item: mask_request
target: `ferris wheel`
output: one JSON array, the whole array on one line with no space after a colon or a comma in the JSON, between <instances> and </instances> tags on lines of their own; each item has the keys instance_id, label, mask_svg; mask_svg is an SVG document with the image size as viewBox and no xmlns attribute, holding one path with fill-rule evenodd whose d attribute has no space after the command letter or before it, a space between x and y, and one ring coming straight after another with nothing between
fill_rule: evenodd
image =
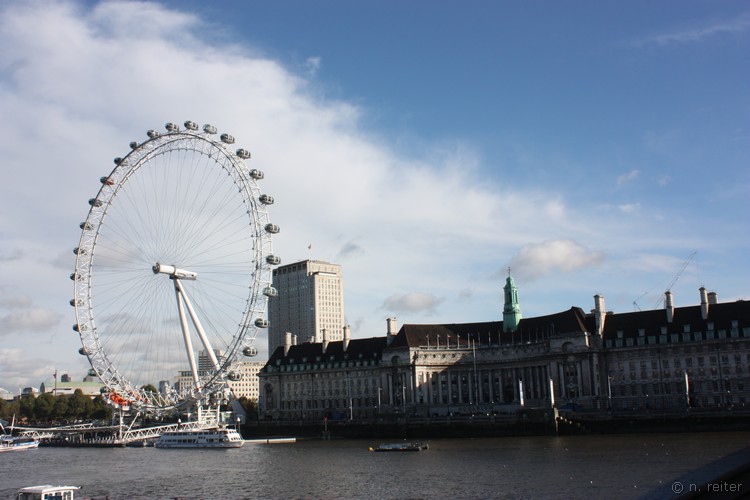
<instances>
[{"instance_id":1,"label":"ferris wheel","mask_svg":"<svg viewBox=\"0 0 750 500\"><path fill-rule=\"evenodd\" d=\"M114 160L116 166L110 174L100 179L102 184L81 227L80 243L75 249L74 296L70 303L75 309L76 323L72 328L79 333L82 345L79 352L87 357L93 374L104 382L106 395L113 404L145 411L177 408L203 401L218 402L226 398L227 381L240 378L231 366L243 356L253 356L257 352L252 344L259 330L269 327L265 315L268 298L278 293L271 285L271 268L281 262L273 253L271 235L279 232L279 227L270 222L267 208L274 200L258 188L264 172L246 167L251 154L245 149L231 149L234 139L230 134L217 135L216 127L185 121L183 129L169 122L164 133L149 129L145 142L131 142L129 154Z\"/></svg>"}]
</instances>

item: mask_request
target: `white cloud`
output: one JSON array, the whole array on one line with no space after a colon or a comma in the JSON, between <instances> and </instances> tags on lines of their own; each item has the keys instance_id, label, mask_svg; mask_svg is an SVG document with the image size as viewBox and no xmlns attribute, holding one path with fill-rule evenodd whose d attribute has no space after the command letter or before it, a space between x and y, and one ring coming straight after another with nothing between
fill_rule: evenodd
<instances>
[{"instance_id":1,"label":"white cloud","mask_svg":"<svg viewBox=\"0 0 750 500\"><path fill-rule=\"evenodd\" d=\"M0 334L6 334L43 331L57 325L62 319L62 315L52 310L40 308L32 308L15 311L0 318Z\"/></svg>"},{"instance_id":2,"label":"white cloud","mask_svg":"<svg viewBox=\"0 0 750 500\"><path fill-rule=\"evenodd\" d=\"M625 174L618 176L617 181L617 185L620 186L630 182L634 180L638 177L640 173L638 169L634 169L629 172Z\"/></svg>"},{"instance_id":3,"label":"white cloud","mask_svg":"<svg viewBox=\"0 0 750 500\"><path fill-rule=\"evenodd\" d=\"M310 77L314 77L318 72L321 67L322 63L321 57L317 56L312 56L307 58L305 65L307 72Z\"/></svg>"},{"instance_id":4,"label":"white cloud","mask_svg":"<svg viewBox=\"0 0 750 500\"><path fill-rule=\"evenodd\" d=\"M629 203L625 204L622 204L618 205L618 209L623 213L627 214L631 214L636 212L640 210L640 203Z\"/></svg>"},{"instance_id":5,"label":"white cloud","mask_svg":"<svg viewBox=\"0 0 750 500\"><path fill-rule=\"evenodd\" d=\"M529 280L533 280L556 271L571 272L586 268L600 265L605 259L605 253L591 250L572 240L549 240L536 244L528 244L522 247L517 254L511 260L510 265L513 276Z\"/></svg>"},{"instance_id":6,"label":"white cloud","mask_svg":"<svg viewBox=\"0 0 750 500\"><path fill-rule=\"evenodd\" d=\"M665 46L669 45L700 42L706 39L721 35L735 35L744 33L750 30L750 13L746 13L731 19L719 20L715 20L702 25L677 29L658 34L640 37L633 42L633 45L640 47L654 44L655 45Z\"/></svg>"},{"instance_id":7,"label":"white cloud","mask_svg":"<svg viewBox=\"0 0 750 500\"><path fill-rule=\"evenodd\" d=\"M392 295L385 299L381 307L382 309L399 313L419 313L421 312L434 313L437 307L443 300L430 293L414 292Z\"/></svg>"}]
</instances>

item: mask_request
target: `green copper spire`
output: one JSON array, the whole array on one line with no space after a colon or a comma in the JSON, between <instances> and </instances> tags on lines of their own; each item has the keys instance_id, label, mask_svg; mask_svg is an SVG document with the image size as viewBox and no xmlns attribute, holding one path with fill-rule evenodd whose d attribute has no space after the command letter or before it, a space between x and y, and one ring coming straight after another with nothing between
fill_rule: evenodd
<instances>
[{"instance_id":1,"label":"green copper spire","mask_svg":"<svg viewBox=\"0 0 750 500\"><path fill-rule=\"evenodd\" d=\"M514 331L516 330L522 318L522 314L518 300L518 290L510 273L510 268L508 268L508 275L504 289L503 329L505 332Z\"/></svg>"}]
</instances>

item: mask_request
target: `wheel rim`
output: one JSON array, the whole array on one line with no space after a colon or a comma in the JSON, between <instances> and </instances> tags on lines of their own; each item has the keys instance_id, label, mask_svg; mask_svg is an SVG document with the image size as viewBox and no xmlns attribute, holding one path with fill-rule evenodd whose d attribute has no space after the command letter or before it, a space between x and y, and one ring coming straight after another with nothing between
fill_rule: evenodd
<instances>
[{"instance_id":1,"label":"wheel rim","mask_svg":"<svg viewBox=\"0 0 750 500\"><path fill-rule=\"evenodd\" d=\"M132 149L125 157L115 159L116 167L103 180L97 196L90 200L91 209L84 223L76 259L74 300L77 330L94 373L102 380L113 403L151 409L165 409L212 396L223 397L227 370L240 352L250 347L257 334L256 320L264 318L271 272L272 250L267 205L274 200L260 191L257 171L251 174L244 160L250 155L243 150L233 151L226 145L234 140L225 134L218 141L212 126L204 126L204 132L188 129L181 131L169 123L165 135L150 131L148 141L131 145ZM194 323L188 339L196 355L208 346L221 352L217 366L197 366L198 381L159 395L143 390L141 386L174 380L177 374L191 369L186 359L188 350L181 327L174 276L152 270L157 263L182 268L198 275L195 280L178 280L205 331L206 343L200 340Z\"/></svg>"}]
</instances>

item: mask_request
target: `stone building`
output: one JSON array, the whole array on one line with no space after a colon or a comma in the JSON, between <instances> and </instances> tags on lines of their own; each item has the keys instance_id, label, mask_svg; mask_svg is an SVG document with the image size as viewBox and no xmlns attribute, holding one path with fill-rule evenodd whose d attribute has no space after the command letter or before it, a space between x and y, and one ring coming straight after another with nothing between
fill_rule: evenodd
<instances>
[{"instance_id":1,"label":"stone building","mask_svg":"<svg viewBox=\"0 0 750 500\"><path fill-rule=\"evenodd\" d=\"M309 260L278 267L273 270L273 286L278 293L269 298L269 316L268 349L269 355L284 343L284 333L289 332L307 336L300 341L322 342L324 329L329 340L342 341L344 321L344 296L342 271L340 265L314 260Z\"/></svg>"},{"instance_id":2,"label":"stone building","mask_svg":"<svg viewBox=\"0 0 750 500\"><path fill-rule=\"evenodd\" d=\"M687 407L716 408L745 405L750 395L750 303L742 301L720 304L713 295L701 288L699 306L674 307L671 293L666 293L664 309L616 314L605 310L603 296L594 296L594 309L587 313L579 307L535 318L522 318L515 284L509 275L505 287L504 321L454 324L406 324L397 330L395 318L388 318L386 336L366 339L350 339L348 327L343 329L343 341L295 343L292 335L287 333L284 345L275 350L260 374L261 406L265 417L283 420L314 419L369 419L386 413L416 416L512 412L524 407L552 407L596 411L684 411Z\"/></svg>"}]
</instances>

